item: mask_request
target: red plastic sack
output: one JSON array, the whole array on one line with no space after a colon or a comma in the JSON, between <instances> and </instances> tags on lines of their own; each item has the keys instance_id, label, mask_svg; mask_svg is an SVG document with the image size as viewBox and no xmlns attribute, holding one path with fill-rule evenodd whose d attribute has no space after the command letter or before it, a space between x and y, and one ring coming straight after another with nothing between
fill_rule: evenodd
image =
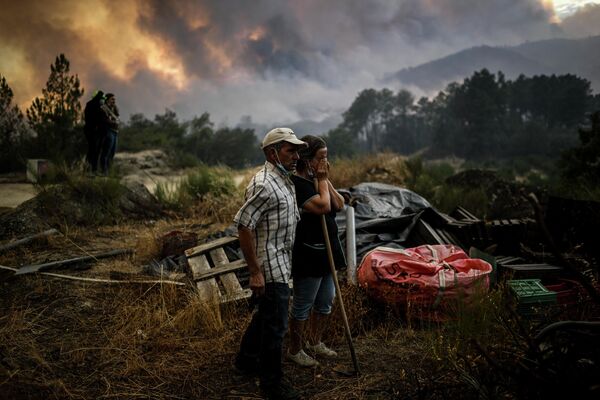
<instances>
[{"instance_id":1,"label":"red plastic sack","mask_svg":"<svg viewBox=\"0 0 600 400\"><path fill-rule=\"evenodd\" d=\"M383 247L376 248L365 255L357 271L359 285L367 290L369 295L379 300L392 305L404 305L411 304L437 307L441 301L458 298L466 299L477 290L487 290L489 286L489 275L492 271L492 265L480 259L472 259L461 249L452 245L424 245L418 247L401 250Z\"/></svg>"}]
</instances>

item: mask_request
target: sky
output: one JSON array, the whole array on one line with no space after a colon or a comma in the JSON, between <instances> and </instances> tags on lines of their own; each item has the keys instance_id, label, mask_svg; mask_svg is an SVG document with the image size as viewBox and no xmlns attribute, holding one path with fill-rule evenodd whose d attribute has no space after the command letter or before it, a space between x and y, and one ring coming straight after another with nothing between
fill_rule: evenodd
<instances>
[{"instance_id":1,"label":"sky","mask_svg":"<svg viewBox=\"0 0 600 400\"><path fill-rule=\"evenodd\" d=\"M600 34L600 1L578 0L273 0L119 0L2 0L0 19L0 71L14 92L16 102L24 111L36 96L40 96L56 56L63 52L71 63L71 72L77 74L86 91L84 101L97 89L115 93L124 119L132 113L142 113L151 118L169 107L183 120L208 112L217 125L236 126L241 119L267 125L309 120L319 121L339 117L363 88L382 88L386 76L403 68L414 66L478 45L509 45L556 37L582 37ZM406 88L418 96L429 95L414 88Z\"/></svg>"}]
</instances>

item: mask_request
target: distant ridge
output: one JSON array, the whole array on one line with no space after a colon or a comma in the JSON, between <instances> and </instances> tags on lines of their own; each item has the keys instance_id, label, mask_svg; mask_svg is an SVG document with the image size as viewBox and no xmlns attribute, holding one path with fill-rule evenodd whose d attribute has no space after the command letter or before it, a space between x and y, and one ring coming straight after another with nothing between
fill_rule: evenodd
<instances>
[{"instance_id":1,"label":"distant ridge","mask_svg":"<svg viewBox=\"0 0 600 400\"><path fill-rule=\"evenodd\" d=\"M387 82L399 81L403 84L415 86L425 91L435 91L443 89L449 82L456 81L460 82L474 72L486 68L493 73L501 71L511 80L522 74L526 76L570 73L589 80L595 93L600 92L600 35L581 39L554 39L525 43L517 46L505 47L480 46L467 49L436 60L413 67L403 69L389 76Z\"/></svg>"}]
</instances>

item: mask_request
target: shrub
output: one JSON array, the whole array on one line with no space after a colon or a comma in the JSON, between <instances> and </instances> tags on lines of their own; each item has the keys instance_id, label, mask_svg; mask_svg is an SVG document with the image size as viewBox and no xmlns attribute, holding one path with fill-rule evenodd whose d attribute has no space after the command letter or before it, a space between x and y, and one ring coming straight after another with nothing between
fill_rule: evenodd
<instances>
[{"instance_id":1,"label":"shrub","mask_svg":"<svg viewBox=\"0 0 600 400\"><path fill-rule=\"evenodd\" d=\"M212 197L220 197L232 194L235 190L235 186L229 169L225 167L209 167L202 164L180 181L172 183L158 184L154 193L161 204L173 210L181 210L190 207L198 200L203 201L208 194Z\"/></svg>"},{"instance_id":2,"label":"shrub","mask_svg":"<svg viewBox=\"0 0 600 400\"><path fill-rule=\"evenodd\" d=\"M70 169L63 164L51 169L48 176L38 183L37 187L41 191L37 199L40 206L50 218L56 218L58 223L70 222L70 223L93 226L116 222L123 217L120 205L120 201L126 189L118 180L112 177L98 178L91 178L84 175L82 167Z\"/></svg>"},{"instance_id":3,"label":"shrub","mask_svg":"<svg viewBox=\"0 0 600 400\"><path fill-rule=\"evenodd\" d=\"M429 199L434 206L441 211L446 213L450 212L458 206L462 206L470 211L474 214L480 216L487 216L489 199L484 189L482 188L467 189L455 187L447 185L442 185L437 188L433 196Z\"/></svg>"},{"instance_id":4,"label":"shrub","mask_svg":"<svg viewBox=\"0 0 600 400\"><path fill-rule=\"evenodd\" d=\"M352 158L338 159L332 162L331 181L336 188L345 188L353 186L363 182L373 181L400 186L405 186L410 173L408 169L404 158L392 153L381 153L376 155L364 155Z\"/></svg>"}]
</instances>

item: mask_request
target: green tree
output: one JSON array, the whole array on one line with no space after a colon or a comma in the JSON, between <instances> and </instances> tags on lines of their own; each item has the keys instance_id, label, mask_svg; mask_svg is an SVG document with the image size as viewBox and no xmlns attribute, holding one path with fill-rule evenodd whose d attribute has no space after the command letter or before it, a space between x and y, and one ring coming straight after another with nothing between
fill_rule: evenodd
<instances>
[{"instance_id":1,"label":"green tree","mask_svg":"<svg viewBox=\"0 0 600 400\"><path fill-rule=\"evenodd\" d=\"M126 125L119 131L120 149L127 151L137 151L160 148L170 151L176 150L179 148L184 148L184 138L186 130L186 123L180 123L175 112L166 108L164 113L155 115L154 120L150 120L142 114L132 114Z\"/></svg>"},{"instance_id":2,"label":"green tree","mask_svg":"<svg viewBox=\"0 0 600 400\"><path fill-rule=\"evenodd\" d=\"M256 163L261 159L261 151L256 137L253 130L249 129L235 128L223 128L216 131L213 138L210 147L210 152L211 156L209 160L210 164L223 164L235 168L247 167Z\"/></svg>"},{"instance_id":3,"label":"green tree","mask_svg":"<svg viewBox=\"0 0 600 400\"><path fill-rule=\"evenodd\" d=\"M80 100L84 92L80 85L78 76L70 74L70 63L64 54L60 54L51 66L51 72L45 87L42 91L42 98L36 97L27 112L27 117L31 126L37 135L31 156L47 157L54 160L73 160L79 156L84 143L80 119L82 110Z\"/></svg>"},{"instance_id":4,"label":"green tree","mask_svg":"<svg viewBox=\"0 0 600 400\"><path fill-rule=\"evenodd\" d=\"M590 115L590 124L579 128L580 145L564 152L559 163L563 178L569 185L578 184L596 188L600 187L600 111L597 111Z\"/></svg>"},{"instance_id":5,"label":"green tree","mask_svg":"<svg viewBox=\"0 0 600 400\"><path fill-rule=\"evenodd\" d=\"M210 117L208 113L204 113L199 117L195 116L192 120L187 123L186 129L187 131L184 138L184 145L183 149L191 153L202 161L207 162L211 157L211 144L213 140L214 134L213 128L214 124L210 121Z\"/></svg>"},{"instance_id":6,"label":"green tree","mask_svg":"<svg viewBox=\"0 0 600 400\"><path fill-rule=\"evenodd\" d=\"M328 157L333 158L350 157L358 153L355 137L348 132L347 130L340 126L331 130L323 137L327 144L328 150Z\"/></svg>"},{"instance_id":7,"label":"green tree","mask_svg":"<svg viewBox=\"0 0 600 400\"><path fill-rule=\"evenodd\" d=\"M381 123L381 115L379 105L379 93L374 89L364 89L357 97L346 112L343 113L343 118L342 127L360 142L366 144L362 147L368 151L378 151L382 128Z\"/></svg>"},{"instance_id":8,"label":"green tree","mask_svg":"<svg viewBox=\"0 0 600 400\"><path fill-rule=\"evenodd\" d=\"M415 99L412 93L403 89L398 92L391 100L391 112L387 111L392 115L386 120L386 130L384 142L385 147L403 154L411 153L417 149L416 124L416 118L414 114L416 110L414 103Z\"/></svg>"},{"instance_id":9,"label":"green tree","mask_svg":"<svg viewBox=\"0 0 600 400\"><path fill-rule=\"evenodd\" d=\"M27 131L23 115L17 106L12 104L13 98L13 93L4 76L0 76L0 171L3 172L13 171L22 166L23 153Z\"/></svg>"},{"instance_id":10,"label":"green tree","mask_svg":"<svg viewBox=\"0 0 600 400\"><path fill-rule=\"evenodd\" d=\"M503 131L506 98L505 93L505 81L502 73L498 73L498 78L487 70L483 69L465 80L463 84L457 87L448 101L448 110L461 128L452 144L452 151L468 158L486 158L491 156L497 147L500 135Z\"/></svg>"}]
</instances>

